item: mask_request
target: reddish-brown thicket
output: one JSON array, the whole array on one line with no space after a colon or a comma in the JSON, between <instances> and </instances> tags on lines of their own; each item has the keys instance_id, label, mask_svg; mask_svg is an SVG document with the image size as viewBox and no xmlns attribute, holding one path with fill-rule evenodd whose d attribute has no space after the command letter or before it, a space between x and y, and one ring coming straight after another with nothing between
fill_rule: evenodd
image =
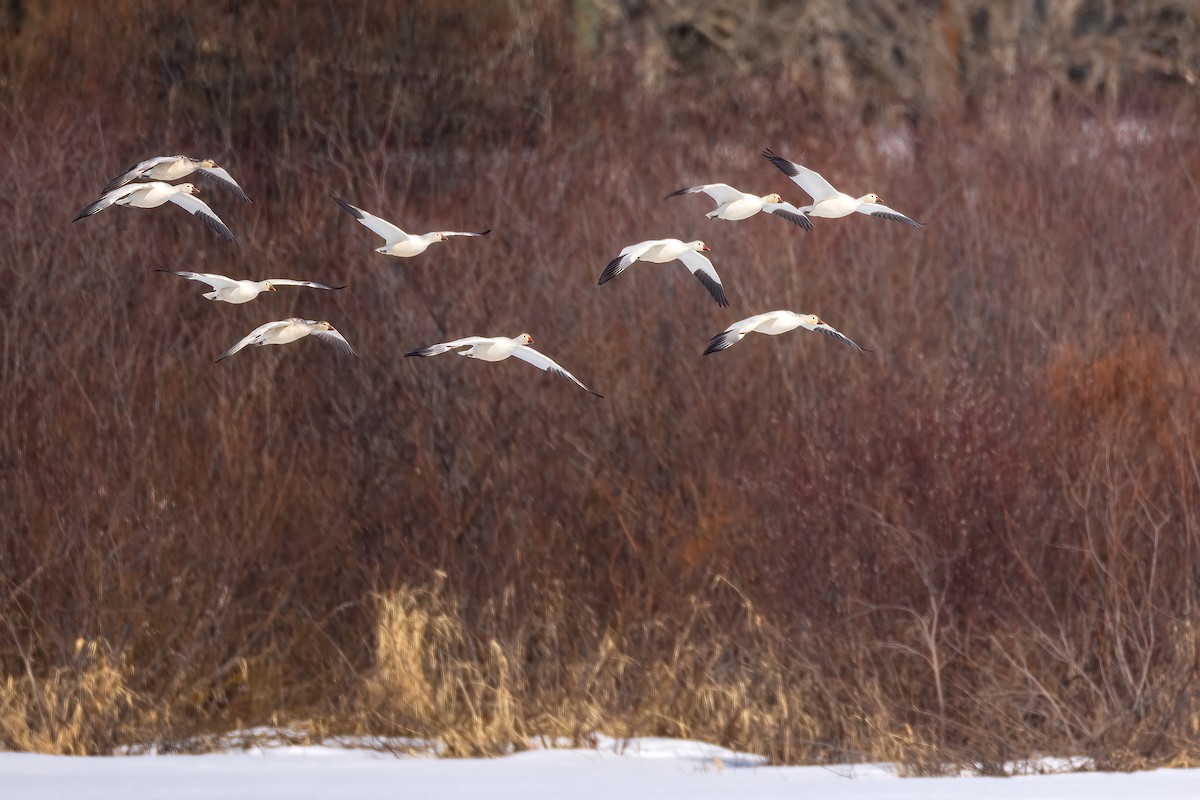
<instances>
[{"instance_id":1,"label":"reddish-brown thicket","mask_svg":"<svg viewBox=\"0 0 1200 800\"><path fill-rule=\"evenodd\" d=\"M9 44L0 138L0 283L4 288L0 335L0 670L17 681L1 708L30 730L58 720L47 686L82 670L79 652L103 653L119 707L68 749L85 752L137 737L177 742L194 733L272 719L451 736L474 685L491 681L493 709L461 748L539 733L663 733L710 737L786 760L894 758L922 770L963 763L994 771L1037 753L1085 754L1120 767L1196 759L1200 465L1196 374L1197 136L1164 112L1115 117L1029 104L1020 87L998 93L992 110L917 119L902 128L861 126L765 76L713 90L681 78L670 92L638 88L611 54L580 62L569 47L570 18L531 1L491 19L473 3L420 3L405 11L242 9L195 14L184 4L129 3L105 16L53 5ZM763 145L815 166L850 193L874 192L930 226L920 231L865 217L818 222L809 234L771 217L732 223L704 220L705 197L662 198L680 186L719 181L800 201L801 193L758 154ZM70 224L108 178L142 157L179 151L218 157L256 201L246 206L210 182L201 191L240 239L227 245L177 209L113 210ZM662 236L706 239L733 303L721 310L678 265L638 266L600 288L596 276L625 243ZM414 346L468 335L522 332L606 399L520 364L403 358ZM387 681L421 671L379 667L380 605L394 596L432 652L422 663L450 687L441 695L428 675L395 696L443 698L387 707ZM197 286L150 272L153 267L350 283L343 293L281 291L240 307L205 302ZM334 205L333 193L416 230L494 228L489 238L452 241L404 263L371 253L377 240ZM707 339L738 318L777 308L816 313L872 351L863 355L818 335L749 336L729 351L701 357ZM261 322L295 315L332 321L360 352L356 361L309 341L211 360ZM17 735L0 723L0 746L38 746ZM412 622L423 602L439 624Z\"/></svg>"}]
</instances>

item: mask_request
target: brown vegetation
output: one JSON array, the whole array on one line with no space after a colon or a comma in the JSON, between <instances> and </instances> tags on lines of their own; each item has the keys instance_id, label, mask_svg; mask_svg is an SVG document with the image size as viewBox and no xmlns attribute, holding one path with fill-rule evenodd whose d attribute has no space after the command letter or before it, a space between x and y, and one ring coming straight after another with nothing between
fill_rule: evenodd
<instances>
[{"instance_id":1,"label":"brown vegetation","mask_svg":"<svg viewBox=\"0 0 1200 800\"><path fill-rule=\"evenodd\" d=\"M999 772L1039 753L1082 754L1114 767L1193 762L1200 756L1200 425L1196 262L1199 142L1169 83L1102 110L1054 94L1036 71L989 84L987 100L867 122L772 69L748 67L736 85L666 69L656 85L625 69L637 39L584 53L560 4L458 2L363 5L194 7L187 3L35 4L6 39L0 71L0 286L0 747L82 753L271 721L441 738L451 753L495 753L540 735L583 741L595 733L692 735L798 762L891 758L923 772L964 765ZM801 197L757 152L763 145L818 167L849 192L873 191L930 226L921 232L869 218L818 221L810 234L772 218L710 223L702 197L662 199L669 190L710 180ZM70 225L108 178L147 155L180 152L217 157L256 201L243 206L210 182L201 191L241 240L229 246L177 209L113 210ZM606 400L522 365L402 358L413 346L474 333L513 335L524 330ZM733 303L723 311L676 265L638 267L600 288L595 277L623 244L660 235L706 239ZM331 202L331 192L417 229L494 227L487 239L451 242L405 263L372 254L376 241ZM195 286L152 274L155 267L351 283L342 293L278 292L241 307L206 303ZM751 336L728 352L700 357L708 338L735 319L778 307L817 313L874 353L860 354L817 335ZM294 315L331 320L361 354L355 362L310 341L211 359L262 321Z\"/></svg>"}]
</instances>

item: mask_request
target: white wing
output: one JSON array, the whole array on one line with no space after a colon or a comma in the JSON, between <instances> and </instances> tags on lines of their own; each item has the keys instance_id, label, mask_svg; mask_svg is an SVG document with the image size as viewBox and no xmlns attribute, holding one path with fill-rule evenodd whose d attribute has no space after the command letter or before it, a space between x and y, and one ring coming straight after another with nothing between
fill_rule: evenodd
<instances>
[{"instance_id":1,"label":"white wing","mask_svg":"<svg viewBox=\"0 0 1200 800\"><path fill-rule=\"evenodd\" d=\"M487 235L491 232L491 228L480 232L466 232L444 231L437 231L436 233L442 236L450 237L454 236L467 237L475 237Z\"/></svg>"},{"instance_id":2,"label":"white wing","mask_svg":"<svg viewBox=\"0 0 1200 800\"><path fill-rule=\"evenodd\" d=\"M183 208L198 218L211 229L229 241L235 241L234 235L213 211L201 200L190 194L181 191L172 195L168 200Z\"/></svg>"},{"instance_id":3,"label":"white wing","mask_svg":"<svg viewBox=\"0 0 1200 800\"><path fill-rule=\"evenodd\" d=\"M393 224L383 219L368 213L334 196L334 200L364 226L384 239L386 244L390 245L409 238L409 234Z\"/></svg>"},{"instance_id":4,"label":"white wing","mask_svg":"<svg viewBox=\"0 0 1200 800\"><path fill-rule=\"evenodd\" d=\"M675 191L665 196L668 198L685 194L702 192L709 195L718 205L742 199L746 194L726 184L716 183L717 184L700 185Z\"/></svg>"},{"instance_id":5,"label":"white wing","mask_svg":"<svg viewBox=\"0 0 1200 800\"><path fill-rule=\"evenodd\" d=\"M615 277L626 269L651 248L665 242L665 240L650 240L628 246L623 249L619 256L610 261L601 274L598 281L598 285L602 285Z\"/></svg>"},{"instance_id":6,"label":"white wing","mask_svg":"<svg viewBox=\"0 0 1200 800\"><path fill-rule=\"evenodd\" d=\"M106 193L142 176L159 164L175 161L179 156L161 156L142 161L126 172L110 180L103 190Z\"/></svg>"},{"instance_id":7,"label":"white wing","mask_svg":"<svg viewBox=\"0 0 1200 800\"><path fill-rule=\"evenodd\" d=\"M82 210L73 218L72 222L95 214L107 208L137 190L141 184L132 186L123 185L105 192L101 198Z\"/></svg>"},{"instance_id":8,"label":"white wing","mask_svg":"<svg viewBox=\"0 0 1200 800\"><path fill-rule=\"evenodd\" d=\"M789 161L764 148L763 155L812 197L815 203L839 196L839 192L827 181L820 174L797 163Z\"/></svg>"},{"instance_id":9,"label":"white wing","mask_svg":"<svg viewBox=\"0 0 1200 800\"><path fill-rule=\"evenodd\" d=\"M323 341L333 345L352 356L358 357L357 355L343 335L334 328L326 330L315 329L310 332L310 336L315 336Z\"/></svg>"},{"instance_id":10,"label":"white wing","mask_svg":"<svg viewBox=\"0 0 1200 800\"><path fill-rule=\"evenodd\" d=\"M418 348L406 353L406 357L411 356L428 357L438 355L460 347L473 345L493 340L486 337L475 336L438 344L431 345Z\"/></svg>"},{"instance_id":11,"label":"white wing","mask_svg":"<svg viewBox=\"0 0 1200 800\"><path fill-rule=\"evenodd\" d=\"M257 328L219 356L215 361L218 362L238 352L246 346L260 342L268 331L291 324L292 320L280 320L266 323Z\"/></svg>"},{"instance_id":12,"label":"white wing","mask_svg":"<svg viewBox=\"0 0 1200 800\"><path fill-rule=\"evenodd\" d=\"M199 171L211 176L223 182L231 188L240 199L247 202L252 202L234 178L223 168L218 166L210 168L199 167Z\"/></svg>"},{"instance_id":13,"label":"white wing","mask_svg":"<svg viewBox=\"0 0 1200 800\"><path fill-rule=\"evenodd\" d=\"M198 273L187 271L178 271L168 270L161 268L155 268L153 271L176 275L187 279L205 283L215 290L237 286L238 282L225 276L217 274Z\"/></svg>"},{"instance_id":14,"label":"white wing","mask_svg":"<svg viewBox=\"0 0 1200 800\"><path fill-rule=\"evenodd\" d=\"M519 345L512 355L540 369L570 380L583 389L599 397L604 397L591 390L570 373L564 369L553 360L526 345Z\"/></svg>"},{"instance_id":15,"label":"white wing","mask_svg":"<svg viewBox=\"0 0 1200 800\"><path fill-rule=\"evenodd\" d=\"M726 349L741 340L746 335L746 331L730 329L716 335L710 340L702 355L706 355Z\"/></svg>"},{"instance_id":16,"label":"white wing","mask_svg":"<svg viewBox=\"0 0 1200 800\"><path fill-rule=\"evenodd\" d=\"M924 225L884 205L877 203L863 203L855 210L859 213L903 223L921 229Z\"/></svg>"},{"instance_id":17,"label":"white wing","mask_svg":"<svg viewBox=\"0 0 1200 800\"><path fill-rule=\"evenodd\" d=\"M663 240L648 240L627 246L620 251L620 255L629 255L635 260L643 254L655 246L665 244L673 240L661 239Z\"/></svg>"},{"instance_id":18,"label":"white wing","mask_svg":"<svg viewBox=\"0 0 1200 800\"><path fill-rule=\"evenodd\" d=\"M288 279L268 278L267 281L276 286L296 286L330 290L338 290L346 288L346 285L338 286L332 286L316 282L294 280Z\"/></svg>"},{"instance_id":19,"label":"white wing","mask_svg":"<svg viewBox=\"0 0 1200 800\"><path fill-rule=\"evenodd\" d=\"M812 230L813 227L811 222L808 218L800 209L789 203L779 203L781 204L768 203L763 207L771 214L787 220L801 227L806 230Z\"/></svg>"},{"instance_id":20,"label":"white wing","mask_svg":"<svg viewBox=\"0 0 1200 800\"><path fill-rule=\"evenodd\" d=\"M695 251L686 251L678 258L700 281L720 306L725 308L729 304L720 279L712 263L700 253Z\"/></svg>"},{"instance_id":21,"label":"white wing","mask_svg":"<svg viewBox=\"0 0 1200 800\"><path fill-rule=\"evenodd\" d=\"M706 355L726 349L739 341L763 323L778 316L781 312L769 312L740 320L732 324L722 332L713 337L702 354Z\"/></svg>"}]
</instances>

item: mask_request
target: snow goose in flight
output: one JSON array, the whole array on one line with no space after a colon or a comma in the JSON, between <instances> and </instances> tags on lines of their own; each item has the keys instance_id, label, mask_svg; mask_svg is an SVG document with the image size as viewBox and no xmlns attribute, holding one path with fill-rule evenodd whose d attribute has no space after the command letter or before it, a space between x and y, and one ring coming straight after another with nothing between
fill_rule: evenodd
<instances>
[{"instance_id":1,"label":"snow goose in flight","mask_svg":"<svg viewBox=\"0 0 1200 800\"><path fill-rule=\"evenodd\" d=\"M569 380L597 397L603 397L589 388L551 359L528 346L535 340L527 332L514 337L469 337L448 342L421 347L408 352L406 356L431 357L459 348L458 355L490 362L501 361L514 356L540 369Z\"/></svg>"},{"instance_id":2,"label":"snow goose in flight","mask_svg":"<svg viewBox=\"0 0 1200 800\"><path fill-rule=\"evenodd\" d=\"M626 247L603 269L597 284L602 285L615 277L637 261L646 261L654 263L664 263L678 259L695 275L721 307L728 306L728 301L718 274L710 261L700 253L711 249L701 241L684 242L677 239L646 240Z\"/></svg>"},{"instance_id":3,"label":"snow goose in flight","mask_svg":"<svg viewBox=\"0 0 1200 800\"><path fill-rule=\"evenodd\" d=\"M102 191L106 193L135 180L175 181L198 170L217 179L233 190L238 197L247 202L251 202L241 187L228 172L211 159L198 159L183 155L154 157L141 162L124 173L112 179Z\"/></svg>"},{"instance_id":4,"label":"snow goose in flight","mask_svg":"<svg viewBox=\"0 0 1200 800\"><path fill-rule=\"evenodd\" d=\"M771 335L779 335L793 330L799 327L822 333L863 352L863 348L813 314L798 314L784 309L753 316L734 323L723 332L713 337L704 352L705 355L729 348L749 333L756 332Z\"/></svg>"},{"instance_id":5,"label":"snow goose in flight","mask_svg":"<svg viewBox=\"0 0 1200 800\"><path fill-rule=\"evenodd\" d=\"M173 185L158 181L127 184L107 192L98 200L81 211L72 221L76 221L95 214L115 204L140 208L155 208L169 201L183 208L198 218L214 231L229 241L234 241L235 237L228 228L204 202L193 196L199 191L192 183Z\"/></svg>"},{"instance_id":6,"label":"snow goose in flight","mask_svg":"<svg viewBox=\"0 0 1200 800\"><path fill-rule=\"evenodd\" d=\"M309 335L315 336L324 341L332 344L352 356L356 355L346 339L327 321L306 320L299 318L288 319L269 322L257 328L219 356L216 360L218 362L238 352L249 345L261 346L286 344Z\"/></svg>"},{"instance_id":7,"label":"snow goose in flight","mask_svg":"<svg viewBox=\"0 0 1200 800\"><path fill-rule=\"evenodd\" d=\"M708 195L717 203L717 207L706 214L707 217L733 221L748 218L764 210L808 230L812 230L812 224L798 208L783 201L780 195L776 193L760 196L742 192L724 183L716 183L681 189L668 194L667 198L693 193L703 192Z\"/></svg>"},{"instance_id":8,"label":"snow goose in flight","mask_svg":"<svg viewBox=\"0 0 1200 800\"><path fill-rule=\"evenodd\" d=\"M813 217L834 218L843 217L855 212L903 223L918 228L924 225L884 205L876 194L870 193L856 199L837 190L818 173L799 164L785 159L764 148L763 155L813 198L813 205L800 207L799 211Z\"/></svg>"},{"instance_id":9,"label":"snow goose in flight","mask_svg":"<svg viewBox=\"0 0 1200 800\"><path fill-rule=\"evenodd\" d=\"M221 301L232 304L241 304L254 300L261 292L276 291L276 286L297 286L328 290L341 290L347 286L332 286L315 282L271 278L259 281L249 280L235 280L219 274L200 273L188 271L177 271L155 268L155 271L176 275L191 280L202 282L208 285L213 290L202 295L207 299L213 301Z\"/></svg>"},{"instance_id":10,"label":"snow goose in flight","mask_svg":"<svg viewBox=\"0 0 1200 800\"><path fill-rule=\"evenodd\" d=\"M346 202L335 196L333 200L363 225L384 239L385 245L374 250L384 255L406 258L421 254L432 244L445 241L450 237L460 236L465 237L476 237L490 234L490 229L479 232L438 231L417 235L409 234L393 224Z\"/></svg>"}]
</instances>

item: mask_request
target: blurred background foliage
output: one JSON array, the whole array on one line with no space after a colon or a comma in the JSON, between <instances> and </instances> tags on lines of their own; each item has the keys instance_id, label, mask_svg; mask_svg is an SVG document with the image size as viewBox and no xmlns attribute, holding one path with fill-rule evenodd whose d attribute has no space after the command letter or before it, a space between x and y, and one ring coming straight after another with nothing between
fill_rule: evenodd
<instances>
[{"instance_id":1,"label":"blurred background foliage","mask_svg":"<svg viewBox=\"0 0 1200 800\"><path fill-rule=\"evenodd\" d=\"M128 742L197 749L211 733L270 723L302 736L366 731L438 738L451 754L499 753L543 735L582 742L595 734L699 736L787 761L895 760L916 771L1014 772L1042 753L1090 755L1100 767L1195 763L1200 749L1200 407L1196 384L1199 142L1195 133L1198 6L1192 3L1098 0L711 2L415 0L401 3L8 0L0 19L0 508L0 747L93 754ZM802 198L757 152L764 146L813 166L851 193L873 192L930 226L920 232L865 218L819 222L807 235L773 219L709 223L697 198L661 199L678 187L717 181ZM256 201L244 207L208 182L201 191L241 240L229 247L175 210L117 210L70 225L107 179L145 157L179 152L217 158ZM734 303L723 311L674 266L639 268L597 289L598 271L625 244L651 237L705 237ZM606 400L521 366L403 359L419 343L524 331ZM351 283L345 293L275 294L244 307L209 305L155 267ZM814 336L751 337L729 352L701 358L705 341L735 319L780 307L819 314L874 353L862 356ZM401 264L372 254L376 241L332 204L332 193L412 229L496 229ZM308 342L210 359L262 321L293 315L331 319L362 355L352 363Z\"/></svg>"}]
</instances>

